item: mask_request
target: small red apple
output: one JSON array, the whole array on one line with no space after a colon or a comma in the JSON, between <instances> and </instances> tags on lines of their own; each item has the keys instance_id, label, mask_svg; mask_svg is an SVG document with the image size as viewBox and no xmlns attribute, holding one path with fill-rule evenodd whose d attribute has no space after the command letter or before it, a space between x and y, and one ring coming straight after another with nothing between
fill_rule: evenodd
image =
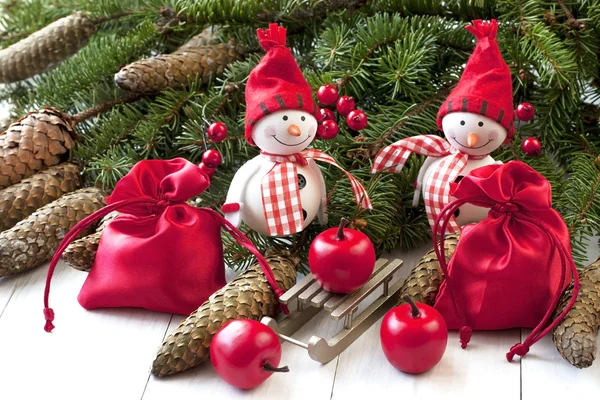
<instances>
[{"instance_id":1,"label":"small red apple","mask_svg":"<svg viewBox=\"0 0 600 400\"><path fill-rule=\"evenodd\" d=\"M385 356L392 365L399 370L408 373L417 374L427 371L435 366L441 359L446 349L448 337L448 330L445 321L440 313L432 307L421 303L415 303L405 294L404 299L408 303L393 308L385 315L381 325L380 334L381 343Z\"/></svg>"},{"instance_id":2,"label":"small red apple","mask_svg":"<svg viewBox=\"0 0 600 400\"><path fill-rule=\"evenodd\" d=\"M368 237L363 233L357 230L344 228L348 221L342 218L339 228L331 228L319 234L313 241L310 247L308 260L310 269L316 281L327 291L338 293L351 293L359 288L368 281L374 269L376 259L374 246Z\"/></svg>"},{"instance_id":3,"label":"small red apple","mask_svg":"<svg viewBox=\"0 0 600 400\"><path fill-rule=\"evenodd\" d=\"M282 350L278 336L271 328L257 321L244 319L238 319L226 323L213 337L210 347L210 356L212 364L218 374L228 383L241 389L251 389L256 387L266 380L275 372L289 372L288 366L278 367L281 358Z\"/></svg>"}]
</instances>

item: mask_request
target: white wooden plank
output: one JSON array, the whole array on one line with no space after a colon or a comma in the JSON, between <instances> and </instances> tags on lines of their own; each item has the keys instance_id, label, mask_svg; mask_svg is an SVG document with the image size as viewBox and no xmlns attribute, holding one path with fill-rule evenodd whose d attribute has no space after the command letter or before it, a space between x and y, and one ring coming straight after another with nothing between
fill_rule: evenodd
<instances>
[{"instance_id":1,"label":"white wooden plank","mask_svg":"<svg viewBox=\"0 0 600 400\"><path fill-rule=\"evenodd\" d=\"M337 400L352 398L380 397L398 392L405 399L429 399L433 398L460 399L480 398L484 393L486 399L517 400L520 396L520 368L518 363L509 364L505 358L505 352L519 340L519 330L496 332L475 332L467 350L461 350L457 332L451 332L446 353L440 363L432 370L420 375L409 375L398 371L389 364L381 348L379 334L381 319L345 351L339 358L332 399ZM386 257L390 259L399 258L404 260L404 265L398 274L403 280L431 245L427 244L419 249L406 253L395 251Z\"/></svg>"},{"instance_id":2,"label":"white wooden plank","mask_svg":"<svg viewBox=\"0 0 600 400\"><path fill-rule=\"evenodd\" d=\"M21 274L14 275L0 278L0 318L1 318L5 308L9 301L13 295L18 283L22 276Z\"/></svg>"},{"instance_id":3,"label":"white wooden plank","mask_svg":"<svg viewBox=\"0 0 600 400\"><path fill-rule=\"evenodd\" d=\"M228 385L217 375L209 361L183 373L165 378L151 378L146 389L143 400L161 400L172 398L175 393L178 398L205 399L209 396L221 399L267 399L330 400L331 392L336 364L335 360L324 366L312 360L308 355L307 350L288 343L283 343L283 352L281 365L288 365L291 371L287 373L281 373L275 374L257 388L247 391L242 391ZM321 312L295 334L294 338L307 342L312 334L316 334L330 337L342 327L343 323L336 323L325 317L325 313ZM175 329L180 321L173 320L169 328L169 332Z\"/></svg>"},{"instance_id":4,"label":"white wooden plank","mask_svg":"<svg viewBox=\"0 0 600 400\"><path fill-rule=\"evenodd\" d=\"M528 354L522 359L522 400L533 400L544 399L549 400L571 398L569 399L583 398L600 392L600 351L596 355L596 360L591 367L584 369L577 369L561 357L551 339L551 335L547 335L533 346ZM523 339L529 334L530 330L523 330Z\"/></svg>"},{"instance_id":5,"label":"white wooden plank","mask_svg":"<svg viewBox=\"0 0 600 400\"><path fill-rule=\"evenodd\" d=\"M24 274L17 287L0 320L0 344L3 361L0 365L0 398L13 400L52 398L69 399L128 400L141 398L149 375L149 367L155 351L166 331L171 315L133 309L85 311L77 302L76 297L87 274L60 265L53 281L51 296L51 305L56 313L56 328L52 334L44 332L43 303L43 292L47 267L41 268Z\"/></svg>"}]
</instances>

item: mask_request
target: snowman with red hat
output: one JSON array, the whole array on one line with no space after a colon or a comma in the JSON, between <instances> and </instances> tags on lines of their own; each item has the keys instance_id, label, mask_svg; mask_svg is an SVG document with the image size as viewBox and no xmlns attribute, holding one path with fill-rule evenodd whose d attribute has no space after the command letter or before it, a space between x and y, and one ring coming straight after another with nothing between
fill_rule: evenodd
<instances>
[{"instance_id":1,"label":"snowman with red hat","mask_svg":"<svg viewBox=\"0 0 600 400\"><path fill-rule=\"evenodd\" d=\"M437 115L437 125L444 132L446 140L436 135L424 135L407 138L390 145L378 153L373 164L372 173L379 171L400 172L411 153L417 153L428 157L420 171L415 186L414 207L418 205L420 192L422 191L427 215L431 228L443 207L451 202L450 183L459 181L472 170L497 162L489 155L504 142L510 140L514 134L513 123L512 81L509 68L501 56L496 40L498 25L496 20L486 21L476 20L466 27L476 38L476 45L473 53L468 61L459 82L442 105ZM465 204L457 210L449 225L448 232L459 232L461 226L479 221L487 217L488 209L469 204Z\"/></svg>"},{"instance_id":2,"label":"snowman with red hat","mask_svg":"<svg viewBox=\"0 0 600 400\"><path fill-rule=\"evenodd\" d=\"M245 136L248 143L259 147L261 154L245 163L236 173L230 185L225 204L221 207L226 217L234 226L239 226L243 220L253 231L270 236L283 236L302 231L317 217L322 225L327 222L326 208L327 199L324 179L315 161L320 161L331 164L343 170L349 178L357 203L366 208L372 208L367 192L358 180L339 166L332 157L322 151L307 148L315 138L318 126L317 117L318 109L313 99L311 89L286 44L286 29L271 23L268 30L258 29L257 33L260 45L268 52L250 74L245 91L246 105Z\"/></svg>"}]
</instances>

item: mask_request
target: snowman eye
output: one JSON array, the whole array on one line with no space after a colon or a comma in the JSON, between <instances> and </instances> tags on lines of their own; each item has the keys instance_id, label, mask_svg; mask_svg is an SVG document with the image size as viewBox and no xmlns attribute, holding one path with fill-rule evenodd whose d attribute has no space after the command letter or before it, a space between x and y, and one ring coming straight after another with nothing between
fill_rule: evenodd
<instances>
[{"instance_id":1,"label":"snowman eye","mask_svg":"<svg viewBox=\"0 0 600 400\"><path fill-rule=\"evenodd\" d=\"M465 121L463 119L462 121L461 119L460 124L464 126L465 125Z\"/></svg>"},{"instance_id":2,"label":"snowman eye","mask_svg":"<svg viewBox=\"0 0 600 400\"><path fill-rule=\"evenodd\" d=\"M480 121L478 124L479 127L481 127L485 124L484 123Z\"/></svg>"},{"instance_id":3,"label":"snowman eye","mask_svg":"<svg viewBox=\"0 0 600 400\"><path fill-rule=\"evenodd\" d=\"M288 116L286 115L284 115L283 118L284 121L287 121L288 120Z\"/></svg>"},{"instance_id":4,"label":"snowman eye","mask_svg":"<svg viewBox=\"0 0 600 400\"><path fill-rule=\"evenodd\" d=\"M303 121L307 120L306 119L305 116L302 116L301 119Z\"/></svg>"}]
</instances>

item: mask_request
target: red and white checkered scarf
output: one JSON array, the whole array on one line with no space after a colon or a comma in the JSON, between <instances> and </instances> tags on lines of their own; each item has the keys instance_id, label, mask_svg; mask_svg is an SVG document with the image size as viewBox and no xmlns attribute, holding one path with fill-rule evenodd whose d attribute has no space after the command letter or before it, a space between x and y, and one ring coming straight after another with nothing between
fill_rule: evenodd
<instances>
[{"instance_id":1,"label":"red and white checkered scarf","mask_svg":"<svg viewBox=\"0 0 600 400\"><path fill-rule=\"evenodd\" d=\"M302 231L304 226L304 220L298 183L296 164L307 166L307 158L325 162L335 166L344 172L349 179L355 198L356 203L365 208L371 209L372 205L368 195L361 183L353 176L342 168L331 156L319 150L313 149L308 149L299 153L288 155L278 155L262 152L263 157L276 163L270 171L262 177L261 186L263 208L268 228L269 235L274 236L287 235Z\"/></svg>"},{"instance_id":2,"label":"red and white checkered scarf","mask_svg":"<svg viewBox=\"0 0 600 400\"><path fill-rule=\"evenodd\" d=\"M471 156L461 152L443 138L435 135L422 135L401 140L382 149L375 158L371 172L374 173L378 171L395 172L399 173L402 169L411 153L432 157L444 157L432 172L431 178L424 188L423 196L429 224L433 228L437 216L450 201L450 183L454 181L464 169L469 159L480 159L488 156ZM446 232L460 232L460 226L453 216ZM420 191L420 186L415 188Z\"/></svg>"}]
</instances>

